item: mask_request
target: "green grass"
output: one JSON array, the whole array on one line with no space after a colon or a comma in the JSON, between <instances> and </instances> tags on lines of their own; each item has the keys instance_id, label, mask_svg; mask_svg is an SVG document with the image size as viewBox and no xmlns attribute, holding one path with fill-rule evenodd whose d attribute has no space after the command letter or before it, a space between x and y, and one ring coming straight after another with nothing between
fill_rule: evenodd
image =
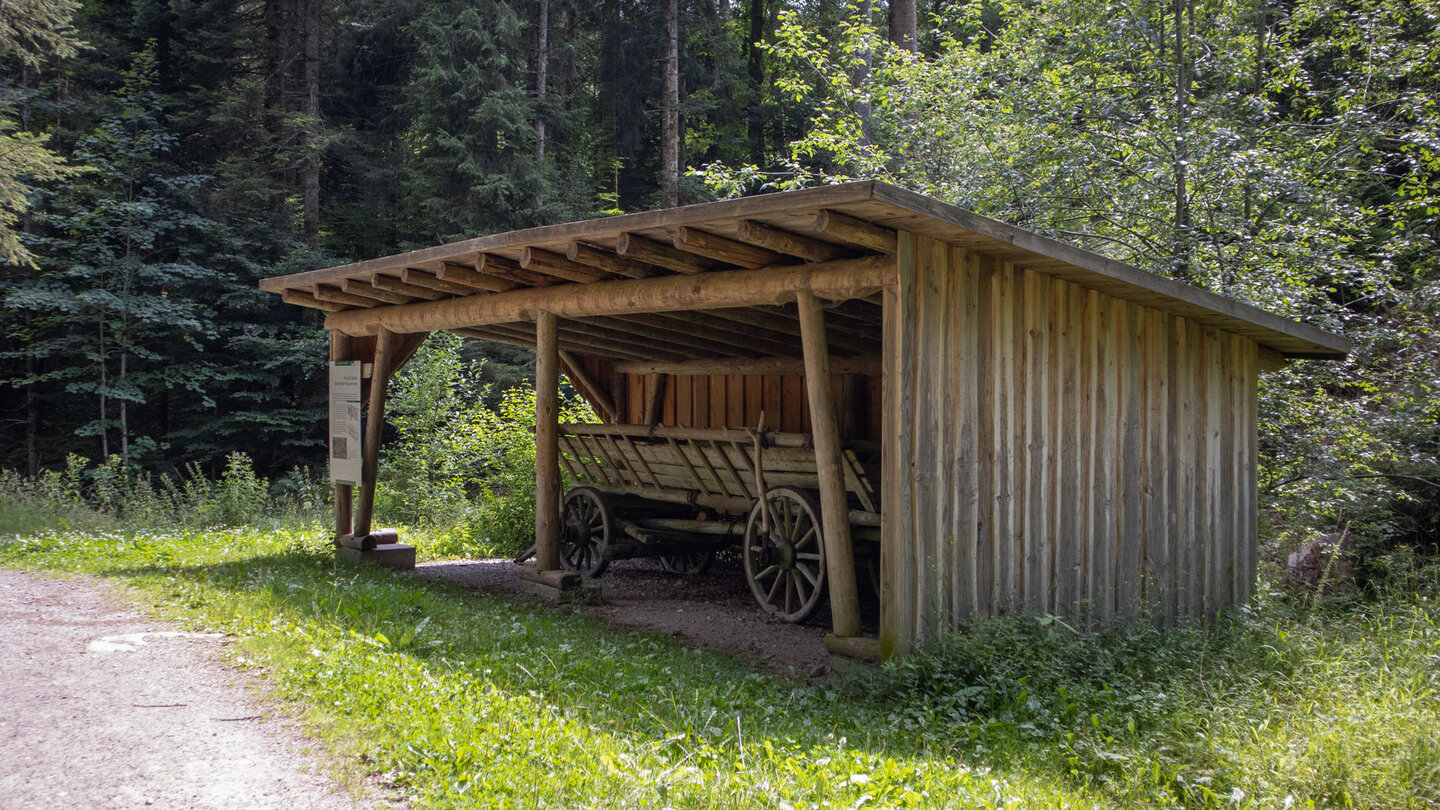
<instances>
[{"instance_id":1,"label":"green grass","mask_svg":"<svg viewBox=\"0 0 1440 810\"><path fill-rule=\"evenodd\" d=\"M1440 807L1440 606L1434 579L1383 599L1306 608L1272 596L1213 630L1075 632L1060 623L1021 617L980 623L963 637L872 676L813 684L758 675L742 661L681 647L661 637L610 628L564 609L484 595L366 567L336 566L317 533L284 528L272 531L42 533L0 542L0 565L97 574L129 583L157 613L234 636L237 661L258 668L340 760L384 776L422 807L1088 807L1093 806Z\"/></svg>"}]
</instances>

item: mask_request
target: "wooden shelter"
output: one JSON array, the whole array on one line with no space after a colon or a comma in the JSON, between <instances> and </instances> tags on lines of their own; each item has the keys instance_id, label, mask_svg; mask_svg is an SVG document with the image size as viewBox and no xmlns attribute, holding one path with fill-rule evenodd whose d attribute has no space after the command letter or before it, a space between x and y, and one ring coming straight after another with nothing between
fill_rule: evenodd
<instances>
[{"instance_id":1,"label":"wooden shelter","mask_svg":"<svg viewBox=\"0 0 1440 810\"><path fill-rule=\"evenodd\" d=\"M880 182L862 182L509 232L260 282L288 302L327 311L333 358L371 362L370 413L383 413L385 383L432 330L537 348L537 570L558 570L562 534L562 469L604 496L691 509L683 518L638 515L626 523L627 541L637 545L708 518L740 515L779 482L814 519L820 550L786 546L798 573L784 585L786 604L826 589L832 606L831 649L854 655L888 655L979 615L1017 609L1097 620L1146 610L1166 620L1209 615L1222 605L1250 599L1256 572L1256 385L1259 372L1291 358L1341 359L1350 348L1346 339ZM348 487L337 492L337 534L369 535L381 420L371 419L365 432L364 475L352 522ZM879 569L880 639L860 638L855 548ZM602 416L604 426L556 425L557 377L562 370ZM787 514L755 506L749 515L769 532ZM595 526L616 532L613 518L591 510ZM802 562L825 551L819 577ZM722 520L698 531L729 532Z\"/></svg>"}]
</instances>

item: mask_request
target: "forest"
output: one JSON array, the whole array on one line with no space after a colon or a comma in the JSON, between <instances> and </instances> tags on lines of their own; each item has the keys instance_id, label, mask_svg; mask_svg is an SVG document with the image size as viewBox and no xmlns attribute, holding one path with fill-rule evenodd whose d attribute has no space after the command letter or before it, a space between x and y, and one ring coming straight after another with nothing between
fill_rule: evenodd
<instances>
[{"instance_id":1,"label":"forest","mask_svg":"<svg viewBox=\"0 0 1440 810\"><path fill-rule=\"evenodd\" d=\"M213 634L225 681L258 686L264 708L303 728L316 767L356 798L416 807L956 807L1435 808L1440 804L1440 172L1440 6L1432 0L172 0L0 0L0 553L8 627L50 616L19 591L54 571L67 596L102 587L157 621ZM1085 623L1029 612L973 620L915 653L847 674L787 670L603 613L615 605L550 605L509 590L458 586L455 570L505 561L535 540L534 358L525 350L436 333L389 386L376 516L417 546L435 580L337 561L325 448L327 338L317 315L257 289L258 280L518 228L857 179L876 178L1351 338L1356 348L1344 362L1296 360L1260 376L1260 571L1254 598L1201 624ZM738 560L722 560L706 579L664 575L678 591L739 586ZM1286 577L1287 554L1310 547L1326 554L1318 585ZM98 729L73 699L41 718ZM128 740L97 759L128 781L132 772ZM66 674L44 670L39 706L65 696ZM585 402L569 396L561 419L593 420ZM33 747L15 745L22 779Z\"/></svg>"},{"instance_id":2,"label":"forest","mask_svg":"<svg viewBox=\"0 0 1440 810\"><path fill-rule=\"evenodd\" d=\"M320 463L324 338L316 317L257 291L256 280L514 228L863 177L886 179L987 215L1351 336L1358 348L1346 364L1295 362L1262 382L1262 494L1273 522L1296 531L1352 531L1377 543L1435 545L1440 442L1437 302L1440 298L1440 66L1434 5L1403 0L1175 0L1171 2L894 0L602 0L437 0L4 0L0 259L1 466L29 475L65 466L69 454L164 476L191 469L218 476L231 452L244 452L263 476ZM459 352L481 369L474 393L492 407L526 374L523 352L468 341Z\"/></svg>"}]
</instances>

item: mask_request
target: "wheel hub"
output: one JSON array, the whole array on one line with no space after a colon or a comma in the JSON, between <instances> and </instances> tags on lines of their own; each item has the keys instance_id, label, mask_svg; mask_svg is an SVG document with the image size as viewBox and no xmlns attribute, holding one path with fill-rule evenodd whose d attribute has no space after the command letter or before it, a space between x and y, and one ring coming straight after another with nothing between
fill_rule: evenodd
<instances>
[{"instance_id":1,"label":"wheel hub","mask_svg":"<svg viewBox=\"0 0 1440 810\"><path fill-rule=\"evenodd\" d=\"M772 533L771 539L774 544L774 551L777 564L783 569L788 571L794 567L796 556L795 546L787 539L776 535Z\"/></svg>"}]
</instances>

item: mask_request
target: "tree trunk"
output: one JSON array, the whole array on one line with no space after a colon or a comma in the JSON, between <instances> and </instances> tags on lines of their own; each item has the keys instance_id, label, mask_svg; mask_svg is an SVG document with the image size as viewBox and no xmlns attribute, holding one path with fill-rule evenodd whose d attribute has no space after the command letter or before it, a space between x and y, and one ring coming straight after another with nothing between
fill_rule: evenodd
<instances>
[{"instance_id":1,"label":"tree trunk","mask_svg":"<svg viewBox=\"0 0 1440 810\"><path fill-rule=\"evenodd\" d=\"M40 459L38 435L39 427L40 400L36 381L37 364L34 350L27 350L25 354L25 374L27 381L25 392L26 427L25 435L27 466L27 474L31 477L38 476L40 471ZM27 334L33 327L33 316L27 314L26 319Z\"/></svg>"},{"instance_id":2,"label":"tree trunk","mask_svg":"<svg viewBox=\"0 0 1440 810\"><path fill-rule=\"evenodd\" d=\"M313 248L319 247L320 215L320 159L319 152L320 130L320 12L322 0L306 0L304 26L305 33L304 64L306 128L303 187L303 227L307 242Z\"/></svg>"},{"instance_id":3,"label":"tree trunk","mask_svg":"<svg viewBox=\"0 0 1440 810\"><path fill-rule=\"evenodd\" d=\"M917 18L916 0L890 0L888 10L890 41L900 47L913 53L918 53Z\"/></svg>"},{"instance_id":4,"label":"tree trunk","mask_svg":"<svg viewBox=\"0 0 1440 810\"><path fill-rule=\"evenodd\" d=\"M870 77L873 53L867 48L858 54L860 61L851 80L857 92L864 93ZM868 100L857 100L856 108L861 127L861 143L866 146L872 142L871 117L871 106ZM868 26L872 19L872 0L861 0L856 9L856 22Z\"/></svg>"},{"instance_id":5,"label":"tree trunk","mask_svg":"<svg viewBox=\"0 0 1440 810\"><path fill-rule=\"evenodd\" d=\"M544 174L546 143L546 112L545 108L549 59L548 29L549 25L549 0L539 0L536 53L536 116L535 129L536 135L535 156L536 179L532 203L532 207L538 212L544 204Z\"/></svg>"},{"instance_id":6,"label":"tree trunk","mask_svg":"<svg viewBox=\"0 0 1440 810\"><path fill-rule=\"evenodd\" d=\"M679 67L678 0L666 0L665 13L665 63L663 71L663 117L661 175L662 206L668 208L678 206L679 158Z\"/></svg>"},{"instance_id":7,"label":"tree trunk","mask_svg":"<svg viewBox=\"0 0 1440 810\"><path fill-rule=\"evenodd\" d=\"M1175 278L1184 281L1191 281L1194 275L1192 265L1192 236L1190 202L1188 191L1188 137L1190 84L1193 67L1188 46L1187 12L1193 25L1193 10L1189 0L1173 0L1173 11L1175 18L1175 132L1173 166L1174 180L1174 227L1173 262Z\"/></svg>"},{"instance_id":8,"label":"tree trunk","mask_svg":"<svg viewBox=\"0 0 1440 810\"><path fill-rule=\"evenodd\" d=\"M747 119L747 134L751 162L758 166L765 164L764 112L765 86L764 53L761 46L765 36L767 13L765 0L748 0L749 32L746 48L747 68L751 96Z\"/></svg>"}]
</instances>

